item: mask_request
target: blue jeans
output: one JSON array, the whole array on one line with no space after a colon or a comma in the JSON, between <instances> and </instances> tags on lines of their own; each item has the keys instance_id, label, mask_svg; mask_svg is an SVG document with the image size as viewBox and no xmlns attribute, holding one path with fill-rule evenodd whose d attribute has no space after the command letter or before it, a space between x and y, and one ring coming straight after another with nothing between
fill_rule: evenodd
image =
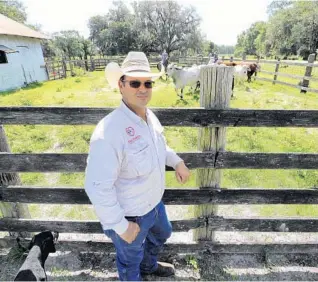
<instances>
[{"instance_id":1,"label":"blue jeans","mask_svg":"<svg viewBox=\"0 0 318 282\"><path fill-rule=\"evenodd\" d=\"M136 222L140 226L140 231L135 240L130 244L125 241L112 229L104 230L104 234L112 240L116 250L116 262L120 281L141 281L140 273L148 274L154 272L157 268L157 256L164 243L171 235L172 231L172 227L167 217L166 211L163 202L160 202L156 207L146 214L142 216L132 217L126 217L128 221Z\"/></svg>"}]
</instances>

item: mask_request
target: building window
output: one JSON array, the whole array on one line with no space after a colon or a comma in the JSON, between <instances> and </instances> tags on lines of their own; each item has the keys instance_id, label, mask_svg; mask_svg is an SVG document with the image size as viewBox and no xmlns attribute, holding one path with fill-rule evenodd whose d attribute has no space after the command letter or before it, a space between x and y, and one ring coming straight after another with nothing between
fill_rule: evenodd
<instances>
[{"instance_id":1,"label":"building window","mask_svg":"<svg viewBox=\"0 0 318 282\"><path fill-rule=\"evenodd\" d=\"M0 64L3 64L8 63L7 57L5 52L0 50Z\"/></svg>"}]
</instances>

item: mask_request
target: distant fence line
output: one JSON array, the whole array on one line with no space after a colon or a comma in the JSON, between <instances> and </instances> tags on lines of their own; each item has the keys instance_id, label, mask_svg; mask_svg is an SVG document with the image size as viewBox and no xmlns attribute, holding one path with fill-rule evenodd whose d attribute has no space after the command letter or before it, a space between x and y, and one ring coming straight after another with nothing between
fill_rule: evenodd
<instances>
[{"instance_id":1,"label":"distant fence line","mask_svg":"<svg viewBox=\"0 0 318 282\"><path fill-rule=\"evenodd\" d=\"M315 54L310 54L307 62L298 62L284 61L279 59L275 60L253 59L255 60L247 59L245 55L240 58L225 58L224 56L220 57L221 60L226 61L240 62L242 61L261 64L275 64L275 71L260 70L259 72L266 74L273 75L272 79L264 77L255 77L256 80L271 82L274 84L280 84L300 89L303 94L308 91L318 93L318 89L316 88L310 87L310 81L318 82L318 76L313 78L312 73L314 68L318 68L318 63L315 63ZM46 63L46 67L49 80L53 80L65 78L71 76L75 76L78 68L82 69L86 71L103 71L108 63L112 61L122 63L123 57L113 57L83 60L70 60L48 61ZM178 63L183 66L190 66L194 64L200 65L201 64L207 64L209 61L209 57L198 56L196 57L177 57L175 56L170 58L170 62ZM299 75L279 72L280 66L299 66L304 67L304 75ZM278 77L294 78L302 81L297 84L295 84L278 80ZM149 57L150 66L155 67L160 60L160 57Z\"/></svg>"}]
</instances>

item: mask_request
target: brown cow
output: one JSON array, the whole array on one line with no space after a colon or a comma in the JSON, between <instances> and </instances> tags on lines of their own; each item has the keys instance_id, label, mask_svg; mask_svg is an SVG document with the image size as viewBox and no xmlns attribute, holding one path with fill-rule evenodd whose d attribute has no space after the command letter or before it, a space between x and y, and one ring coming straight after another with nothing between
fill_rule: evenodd
<instances>
[{"instance_id":1,"label":"brown cow","mask_svg":"<svg viewBox=\"0 0 318 282\"><path fill-rule=\"evenodd\" d=\"M247 75L247 81L250 82L251 82L251 78L254 73L255 73L255 76L257 76L257 71L261 70L260 69L260 65L256 63L245 62L241 62L241 65L245 65L248 66Z\"/></svg>"},{"instance_id":2,"label":"brown cow","mask_svg":"<svg viewBox=\"0 0 318 282\"><path fill-rule=\"evenodd\" d=\"M257 71L261 70L260 69L260 65L256 63L246 62L225 62L220 60L216 62L218 63L216 64L222 64L228 66L246 65L248 67L247 72L247 82L251 82L251 78L254 73L255 73L255 76L257 76Z\"/></svg>"}]
</instances>

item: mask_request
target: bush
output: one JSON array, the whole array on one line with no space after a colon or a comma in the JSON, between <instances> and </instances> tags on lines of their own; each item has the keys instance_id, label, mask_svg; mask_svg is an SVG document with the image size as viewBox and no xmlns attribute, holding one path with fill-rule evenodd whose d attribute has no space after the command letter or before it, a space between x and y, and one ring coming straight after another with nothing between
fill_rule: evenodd
<instances>
[{"instance_id":1,"label":"bush","mask_svg":"<svg viewBox=\"0 0 318 282\"><path fill-rule=\"evenodd\" d=\"M78 67L74 67L73 69L73 73L72 76L78 76L76 77L84 76L86 75L86 71L82 68Z\"/></svg>"}]
</instances>

